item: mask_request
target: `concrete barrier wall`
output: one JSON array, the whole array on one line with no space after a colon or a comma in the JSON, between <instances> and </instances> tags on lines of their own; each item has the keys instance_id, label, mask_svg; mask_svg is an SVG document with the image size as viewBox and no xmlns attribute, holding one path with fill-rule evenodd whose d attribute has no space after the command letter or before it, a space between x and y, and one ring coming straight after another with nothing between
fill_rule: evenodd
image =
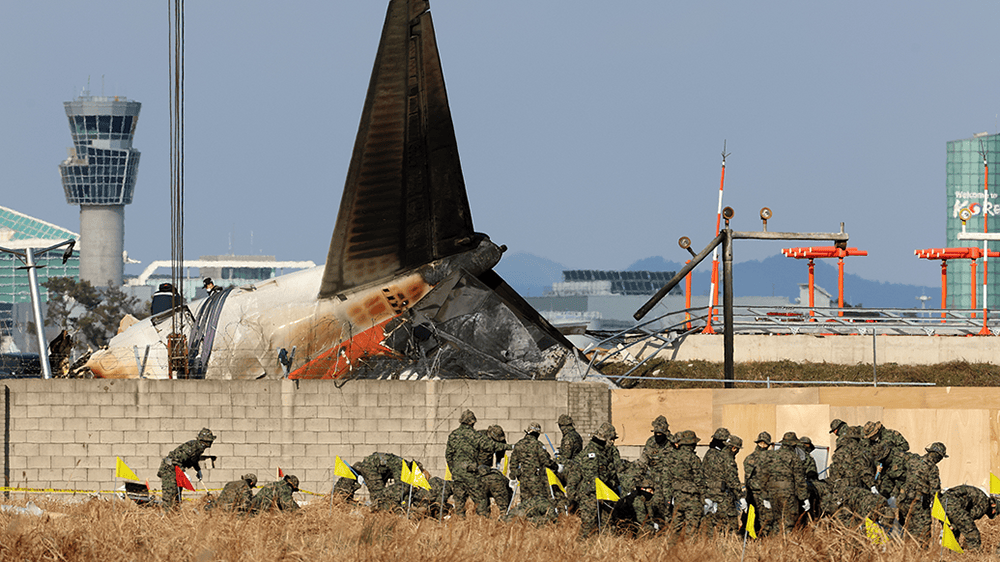
<instances>
[{"instance_id":1,"label":"concrete barrier wall","mask_svg":"<svg viewBox=\"0 0 1000 562\"><path fill-rule=\"evenodd\" d=\"M734 335L734 359L738 362L766 362L787 360L797 362L822 362L853 365L863 363L871 364L873 359L873 342L870 333L866 336L844 335ZM875 352L878 363L896 363L904 365L930 365L955 361L995 364L1000 358L993 347L998 341L990 337L880 335L875 338ZM724 361L723 334L711 335L697 334L678 339L668 348L660 350L656 342L639 343L628 350L633 356L643 358L650 354L669 359L681 361L700 360L719 362Z\"/></svg>"},{"instance_id":2,"label":"concrete barrier wall","mask_svg":"<svg viewBox=\"0 0 1000 562\"><path fill-rule=\"evenodd\" d=\"M340 386L330 381L291 381L13 380L2 383L10 389L10 470L12 486L82 490L109 490L114 482L115 456L121 457L139 476L159 488L156 472L163 457L178 444L194 438L202 427L210 427L219 437L209 452L219 456L218 468L205 470L205 485L214 489L246 472L256 472L263 483L274 479L277 467L300 478L303 490L329 492L335 455L353 463L378 450L420 460L433 475L443 475L445 443L464 408L472 409L478 417L477 429L499 422L514 443L528 423L537 420L556 445L560 435L555 421L562 412L571 414L585 440L606 420L616 423L623 458L635 459L650 434L651 420L663 413L674 431L693 428L705 444L716 427L725 426L745 440L745 456L758 432L769 431L776 440L787 430L810 436L819 447L832 445L828 430L831 419L840 418L855 426L874 419L903 433L916 453L935 440L946 444L950 456L940 464L943 485L987 485L990 471L1000 476L1000 388L881 388L861 387L750 389L609 390L604 384L545 381L353 381Z\"/></svg>"},{"instance_id":3,"label":"concrete barrier wall","mask_svg":"<svg viewBox=\"0 0 1000 562\"><path fill-rule=\"evenodd\" d=\"M528 423L538 421L556 444L559 434L556 420L563 412L573 415L580 433L588 435L610 417L610 393L604 384L545 381L353 381L340 386L331 381L164 381L142 380L36 380L4 381L10 392L10 468L11 486L81 490L111 490L116 457L120 457L140 478L159 488L156 472L163 457L182 442L195 438L201 427L209 427L218 437L208 453L218 456L217 468L204 470L205 484L214 489L246 472L256 472L261 482L274 480L277 467L300 478L302 490L329 492L333 478L332 468L336 454L350 464L378 450L420 460L433 475L443 476L445 442L466 407L475 411L479 430L497 422L503 426L511 443L519 439Z\"/></svg>"},{"instance_id":4,"label":"concrete barrier wall","mask_svg":"<svg viewBox=\"0 0 1000 562\"><path fill-rule=\"evenodd\" d=\"M760 431L768 431L776 441L787 431L809 436L818 447L831 447L835 443L828 429L832 420L839 417L852 426L879 419L886 427L899 431L909 442L911 452L922 454L930 443L941 442L946 445L949 457L939 464L942 485L948 487L963 484L987 487L991 472L1000 476L1000 388L948 387L815 387L809 388L738 389L612 390L612 416L620 437L618 445L624 457L634 458L649 435L652 420L661 413L668 419L671 431L694 430L705 446L716 428L725 427L743 439L745 446L737 458L741 472L743 458L752 451L753 441Z\"/></svg>"}]
</instances>

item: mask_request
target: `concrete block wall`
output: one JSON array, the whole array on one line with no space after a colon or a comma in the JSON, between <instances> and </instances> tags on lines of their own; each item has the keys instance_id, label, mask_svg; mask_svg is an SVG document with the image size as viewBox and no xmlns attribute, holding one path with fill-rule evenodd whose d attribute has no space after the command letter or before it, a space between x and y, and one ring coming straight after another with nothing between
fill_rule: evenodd
<instances>
[{"instance_id":1,"label":"concrete block wall","mask_svg":"<svg viewBox=\"0 0 1000 562\"><path fill-rule=\"evenodd\" d=\"M504 427L510 443L520 439L527 424L536 420L556 445L559 439L557 416L569 412L585 439L612 415L610 391L604 384L545 381L354 381L339 385L331 381L266 381L36 380L4 381L10 392L10 473L12 486L81 490L111 490L116 457L120 457L140 478L159 488L156 472L163 457L179 444L194 438L202 427L210 427L218 439L207 453L219 456L216 469L204 469L205 486L215 489L247 472L256 472L261 482L272 481L278 468L299 477L303 491L329 492L334 478L332 470L335 455L352 464L378 450L421 461L433 476L443 475L445 441L465 408L475 411L479 430L497 422Z\"/></svg>"}]
</instances>

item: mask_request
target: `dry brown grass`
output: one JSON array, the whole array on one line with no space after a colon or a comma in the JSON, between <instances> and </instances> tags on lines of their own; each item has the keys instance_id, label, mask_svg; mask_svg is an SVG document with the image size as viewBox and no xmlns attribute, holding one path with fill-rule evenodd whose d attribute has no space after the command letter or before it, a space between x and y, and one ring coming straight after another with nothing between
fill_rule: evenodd
<instances>
[{"instance_id":1,"label":"dry brown grass","mask_svg":"<svg viewBox=\"0 0 1000 562\"><path fill-rule=\"evenodd\" d=\"M873 369L871 364L846 365L825 363L798 363L790 361L776 362L744 362L734 364L734 376L737 388L764 388L761 384L740 384L740 380L764 381L768 380L797 381L844 381L873 382ZM997 386L1000 382L1000 365L956 361L934 365L902 365L891 363L877 365L878 382L930 382L940 386ZM633 388L722 388L722 383L714 383L658 380L656 378L689 379L722 379L724 364L704 361L673 361L654 359L644 364L629 376L654 377L646 380L623 380L623 386ZM612 363L602 367L600 371L609 376L624 374L635 366L624 363Z\"/></svg>"},{"instance_id":2,"label":"dry brown grass","mask_svg":"<svg viewBox=\"0 0 1000 562\"><path fill-rule=\"evenodd\" d=\"M74 504L36 499L38 506L60 516L29 516L0 512L0 560L120 561L244 560L253 561L304 560L364 560L513 562L655 560L700 561L741 559L742 540L732 536L675 541L668 535L634 538L606 534L583 542L576 539L579 523L575 517L564 517L558 524L539 528L522 522L506 523L475 517L464 520L418 520L339 503L331 508L327 500L317 500L295 513L278 513L249 518L218 512L202 513L195 504L186 504L179 512L167 515L154 508L142 508L123 501L93 500ZM975 560L988 558L981 555L958 555L936 548L922 551L914 543L894 541L885 548L872 546L861 534L834 523L824 523L810 530L748 543L745 561L798 562L805 560L901 561L956 559ZM981 521L986 551L992 553L1000 536L1000 525ZM3 503L24 504L24 499Z\"/></svg>"}]
</instances>

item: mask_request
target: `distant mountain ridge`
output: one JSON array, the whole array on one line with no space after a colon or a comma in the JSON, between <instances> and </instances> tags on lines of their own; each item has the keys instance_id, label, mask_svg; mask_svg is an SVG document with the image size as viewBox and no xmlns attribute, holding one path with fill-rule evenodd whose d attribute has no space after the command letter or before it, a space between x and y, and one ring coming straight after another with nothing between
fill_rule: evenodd
<instances>
[{"instance_id":1,"label":"distant mountain ridge","mask_svg":"<svg viewBox=\"0 0 1000 562\"><path fill-rule=\"evenodd\" d=\"M734 295L739 297L752 296L785 296L793 302L799 297L799 283L808 283L808 269L803 260L791 260L779 254L762 260L751 260L733 264ZM940 287L934 287L872 281L850 273L844 273L845 302L853 306L896 308L920 308L918 297L925 295L935 297L928 304L928 308L938 308L940 303L934 304L940 294ZM557 262L526 253L520 252L504 256L496 268L497 272L523 296L541 296L551 289L552 284L562 281L562 270L587 268L567 267ZM837 265L818 259L815 266L816 284L837 298ZM629 266L625 270L677 271L684 267L682 263L669 261L659 256L640 259ZM694 272L692 281L693 295L707 295L709 291L711 268L709 263L702 263Z\"/></svg>"}]
</instances>

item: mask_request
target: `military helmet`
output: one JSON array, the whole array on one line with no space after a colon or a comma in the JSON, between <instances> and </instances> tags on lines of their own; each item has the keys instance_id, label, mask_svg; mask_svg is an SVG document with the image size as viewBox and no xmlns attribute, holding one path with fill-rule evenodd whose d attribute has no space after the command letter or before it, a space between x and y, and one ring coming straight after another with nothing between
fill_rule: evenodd
<instances>
[{"instance_id":1,"label":"military helmet","mask_svg":"<svg viewBox=\"0 0 1000 562\"><path fill-rule=\"evenodd\" d=\"M863 429L863 433L865 438L870 438L874 436L881 430L882 426L881 422L877 421L869 421L864 425Z\"/></svg>"},{"instance_id":2,"label":"military helmet","mask_svg":"<svg viewBox=\"0 0 1000 562\"><path fill-rule=\"evenodd\" d=\"M843 426L848 425L843 420L839 419L834 419L830 425L830 429L829 433L835 433Z\"/></svg>"},{"instance_id":3,"label":"military helmet","mask_svg":"<svg viewBox=\"0 0 1000 562\"><path fill-rule=\"evenodd\" d=\"M292 475L286 475L283 480L291 486L293 491L298 491L299 487L299 480L296 476Z\"/></svg>"},{"instance_id":4,"label":"military helmet","mask_svg":"<svg viewBox=\"0 0 1000 562\"><path fill-rule=\"evenodd\" d=\"M772 445L772 437L768 432L764 431L760 432L755 441L755 443L764 443L767 445Z\"/></svg>"},{"instance_id":5,"label":"military helmet","mask_svg":"<svg viewBox=\"0 0 1000 562\"><path fill-rule=\"evenodd\" d=\"M252 473L248 473L241 476L241 480L246 481L251 488L256 487L258 480L256 474Z\"/></svg>"},{"instance_id":6,"label":"military helmet","mask_svg":"<svg viewBox=\"0 0 1000 562\"><path fill-rule=\"evenodd\" d=\"M994 494L989 494L989 508L986 514L992 519L996 517L1000 511L1000 495Z\"/></svg>"},{"instance_id":7,"label":"military helmet","mask_svg":"<svg viewBox=\"0 0 1000 562\"><path fill-rule=\"evenodd\" d=\"M197 439L200 441L211 443L216 439L216 437L209 428L202 428L198 434Z\"/></svg>"},{"instance_id":8,"label":"military helmet","mask_svg":"<svg viewBox=\"0 0 1000 562\"><path fill-rule=\"evenodd\" d=\"M476 423L477 419L474 413L471 410L467 409L461 414L460 420L460 424L465 424L472 425Z\"/></svg>"},{"instance_id":9,"label":"military helmet","mask_svg":"<svg viewBox=\"0 0 1000 562\"><path fill-rule=\"evenodd\" d=\"M652 422L653 432L658 433L669 434L669 425L664 415L660 415Z\"/></svg>"},{"instance_id":10,"label":"military helmet","mask_svg":"<svg viewBox=\"0 0 1000 562\"><path fill-rule=\"evenodd\" d=\"M743 447L743 442L741 438L735 435L731 435L726 441L726 445L732 447L738 448L738 449Z\"/></svg>"},{"instance_id":11,"label":"military helmet","mask_svg":"<svg viewBox=\"0 0 1000 562\"><path fill-rule=\"evenodd\" d=\"M815 447L811 439L807 436L803 436L798 439L800 444L806 446L804 447L810 451L812 451Z\"/></svg>"},{"instance_id":12,"label":"military helmet","mask_svg":"<svg viewBox=\"0 0 1000 562\"><path fill-rule=\"evenodd\" d=\"M574 426L573 418L567 414L563 414L558 417L557 425L562 426Z\"/></svg>"},{"instance_id":13,"label":"military helmet","mask_svg":"<svg viewBox=\"0 0 1000 562\"><path fill-rule=\"evenodd\" d=\"M727 440L731 435L728 429L723 427L719 427L714 433L711 440L716 440L723 441Z\"/></svg>"},{"instance_id":14,"label":"military helmet","mask_svg":"<svg viewBox=\"0 0 1000 562\"><path fill-rule=\"evenodd\" d=\"M540 424L537 422L531 422L524 431L526 434L530 434L534 433L541 434L542 430Z\"/></svg>"},{"instance_id":15,"label":"military helmet","mask_svg":"<svg viewBox=\"0 0 1000 562\"><path fill-rule=\"evenodd\" d=\"M700 441L695 432L691 430L686 430L679 433L676 442L681 445L693 445Z\"/></svg>"},{"instance_id":16,"label":"military helmet","mask_svg":"<svg viewBox=\"0 0 1000 562\"><path fill-rule=\"evenodd\" d=\"M786 432L783 436L780 442L782 445L789 446L796 446L799 442L798 438L795 432Z\"/></svg>"},{"instance_id":17,"label":"military helmet","mask_svg":"<svg viewBox=\"0 0 1000 562\"><path fill-rule=\"evenodd\" d=\"M505 433L501 426L497 425L491 425L487 430L487 435L495 441L500 442L506 442Z\"/></svg>"},{"instance_id":18,"label":"military helmet","mask_svg":"<svg viewBox=\"0 0 1000 562\"><path fill-rule=\"evenodd\" d=\"M940 454L943 458L947 458L948 456L946 453L946 448L944 444L940 442L935 442L924 449L928 452L934 452Z\"/></svg>"},{"instance_id":19,"label":"military helmet","mask_svg":"<svg viewBox=\"0 0 1000 562\"><path fill-rule=\"evenodd\" d=\"M617 438L616 430L612 424L608 422L604 422L595 433L594 436L601 440L605 441L609 441L613 440Z\"/></svg>"}]
</instances>

